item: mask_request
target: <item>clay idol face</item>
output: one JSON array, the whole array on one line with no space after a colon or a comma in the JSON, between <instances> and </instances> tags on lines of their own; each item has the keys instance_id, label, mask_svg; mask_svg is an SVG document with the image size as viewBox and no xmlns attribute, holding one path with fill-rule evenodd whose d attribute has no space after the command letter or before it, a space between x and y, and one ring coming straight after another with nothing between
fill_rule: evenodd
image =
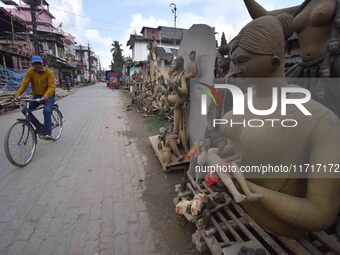
<instances>
[{"instance_id":1,"label":"clay idol face","mask_svg":"<svg viewBox=\"0 0 340 255\"><path fill-rule=\"evenodd\" d=\"M273 56L269 55L254 54L238 46L232 53L231 57L233 65L233 69L237 77L258 78L269 77L273 70Z\"/></svg>"}]
</instances>

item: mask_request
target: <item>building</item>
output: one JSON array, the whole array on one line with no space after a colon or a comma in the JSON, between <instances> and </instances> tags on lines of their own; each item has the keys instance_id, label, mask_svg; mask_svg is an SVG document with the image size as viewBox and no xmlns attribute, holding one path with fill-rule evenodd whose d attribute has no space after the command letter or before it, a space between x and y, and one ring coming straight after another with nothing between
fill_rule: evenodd
<instances>
[{"instance_id":1,"label":"building","mask_svg":"<svg viewBox=\"0 0 340 255\"><path fill-rule=\"evenodd\" d=\"M91 60L86 56L85 51L82 53L84 62L82 65L80 55L76 56L76 42L75 37L70 34L63 31L61 23L58 27L54 26L52 22L55 18L49 9L49 3L45 0L39 0L39 5L36 7L37 35L39 43L39 54L43 56L48 66L52 69L55 74L58 84L62 84L67 76L73 79L77 77L77 74L82 74L89 81L96 80L99 64L99 59L94 53L90 51ZM13 69L27 69L30 64L30 58L34 53L34 48L32 28L31 11L30 6L22 3L27 1L20 1L19 5L10 0L0 0L7 5L3 8L0 8L0 69L12 68Z\"/></svg>"},{"instance_id":2,"label":"building","mask_svg":"<svg viewBox=\"0 0 340 255\"><path fill-rule=\"evenodd\" d=\"M101 68L99 58L93 51L90 58L91 62L91 71L90 69L91 77L91 81L93 81L93 82L100 79L100 72Z\"/></svg>"},{"instance_id":3,"label":"building","mask_svg":"<svg viewBox=\"0 0 340 255\"><path fill-rule=\"evenodd\" d=\"M145 63L146 63L149 52L147 48L148 43L155 40L157 44L157 53L159 57L158 66L160 72L164 77L167 81L167 73L171 62L174 56L176 56L178 51L181 40L186 29L179 28L175 28L163 26L160 26L156 28L148 27L143 27L141 31L141 35L131 34L127 44L130 48L132 52L132 64L128 65L128 73L130 77L136 72L145 67Z\"/></svg>"},{"instance_id":4,"label":"building","mask_svg":"<svg viewBox=\"0 0 340 255\"><path fill-rule=\"evenodd\" d=\"M156 28L147 27L143 27L141 31L141 35L131 35L127 43L127 47L128 45L132 51L132 61L136 62L141 61L146 61L148 54L147 45L149 41L153 41L155 39L159 47L163 48L166 53L174 54L176 55L180 43L184 32L187 30L185 29L160 26Z\"/></svg>"},{"instance_id":5,"label":"building","mask_svg":"<svg viewBox=\"0 0 340 255\"><path fill-rule=\"evenodd\" d=\"M0 8L0 88L9 85L10 90L16 90L20 82L17 78L22 76L24 74L21 73L17 75L15 72L10 72L7 70L20 69L18 70L27 68L30 64L30 58L32 53L32 49L30 46L30 40L28 36L26 36L28 30L26 26L22 21L14 19L4 8Z\"/></svg>"},{"instance_id":6,"label":"building","mask_svg":"<svg viewBox=\"0 0 340 255\"><path fill-rule=\"evenodd\" d=\"M60 85L66 76L73 77L76 67L75 63L71 60L75 60L75 54L74 50L75 40L70 34L64 32L61 27L55 28L52 22L55 18L49 10L49 6L48 1L42 0L37 7L36 17L37 23L37 32L39 43L39 54L43 56L47 64L53 71ZM14 19L20 20L25 24L29 31L32 31L31 9L29 5L23 4L15 5L15 8L8 7L6 10ZM33 43L33 36L31 32L27 35L30 39L29 46L32 50L34 48Z\"/></svg>"},{"instance_id":7,"label":"building","mask_svg":"<svg viewBox=\"0 0 340 255\"><path fill-rule=\"evenodd\" d=\"M91 50L89 45L83 46L85 45L77 45L75 48L76 56L75 61L76 59L76 64L79 71L78 74L78 81L81 82L92 82L97 80L99 75L100 71L99 57L95 55L95 53Z\"/></svg>"},{"instance_id":8,"label":"building","mask_svg":"<svg viewBox=\"0 0 340 255\"><path fill-rule=\"evenodd\" d=\"M0 62L1 66L5 69L9 68L16 69L26 69L29 65L29 61L33 51L32 45L30 43L29 33L29 29L23 21L19 19L14 19L12 15L5 10L4 8L0 8L0 19L1 23L0 30Z\"/></svg>"}]
</instances>

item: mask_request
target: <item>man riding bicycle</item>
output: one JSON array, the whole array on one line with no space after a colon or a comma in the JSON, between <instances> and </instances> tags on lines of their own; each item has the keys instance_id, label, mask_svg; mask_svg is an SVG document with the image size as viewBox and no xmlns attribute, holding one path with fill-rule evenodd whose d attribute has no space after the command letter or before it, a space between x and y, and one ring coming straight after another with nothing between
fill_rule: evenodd
<instances>
[{"instance_id":1,"label":"man riding bicycle","mask_svg":"<svg viewBox=\"0 0 340 255\"><path fill-rule=\"evenodd\" d=\"M40 56L34 55L31 60L31 67L27 71L15 96L19 97L23 94L29 83L31 83L33 99L42 98L43 100L44 108L43 112L44 118L44 125L42 125L36 117L29 111L28 116L33 124L37 129L37 130L44 140L51 140L52 126L51 113L55 100L55 91L56 87L54 74L52 70L44 66L43 60ZM29 110L33 110L40 106L38 102L32 101L29 105Z\"/></svg>"}]
</instances>

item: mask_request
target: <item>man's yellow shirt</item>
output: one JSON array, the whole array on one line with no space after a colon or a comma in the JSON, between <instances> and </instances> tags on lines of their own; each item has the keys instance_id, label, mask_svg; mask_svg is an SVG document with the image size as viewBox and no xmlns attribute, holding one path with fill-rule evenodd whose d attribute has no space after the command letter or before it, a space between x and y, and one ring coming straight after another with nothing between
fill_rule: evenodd
<instances>
[{"instance_id":1,"label":"man's yellow shirt","mask_svg":"<svg viewBox=\"0 0 340 255\"><path fill-rule=\"evenodd\" d=\"M44 68L44 71L39 72L37 71L32 67L28 69L16 94L16 96L21 96L24 92L30 82L31 82L32 91L33 95L38 96L40 96L48 98L54 95L55 93L56 86L55 81L55 77L53 71L47 68Z\"/></svg>"}]
</instances>

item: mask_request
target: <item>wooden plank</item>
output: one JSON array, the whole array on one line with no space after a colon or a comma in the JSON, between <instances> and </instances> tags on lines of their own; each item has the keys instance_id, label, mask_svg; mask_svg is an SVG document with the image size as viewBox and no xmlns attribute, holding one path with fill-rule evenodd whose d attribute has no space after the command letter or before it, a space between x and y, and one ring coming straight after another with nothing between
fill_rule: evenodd
<instances>
[{"instance_id":1,"label":"wooden plank","mask_svg":"<svg viewBox=\"0 0 340 255\"><path fill-rule=\"evenodd\" d=\"M311 253L309 252L298 242L296 240L283 237L277 236L277 237L289 250L295 254L304 255L311 255Z\"/></svg>"},{"instance_id":2,"label":"wooden plank","mask_svg":"<svg viewBox=\"0 0 340 255\"><path fill-rule=\"evenodd\" d=\"M233 255L237 250L235 242L229 241L229 239L226 235L226 231L230 232L236 239L240 245L244 245L245 242L240 241L241 237L239 233L237 232L235 237L235 232L231 231L230 228L239 229L252 240L256 242L261 246L270 247L276 254L285 255L291 254L302 255L333 255L340 254L340 240L333 235L329 235L325 232L318 232L310 233L310 238L305 238L297 240L278 236L273 237L270 235L263 229L233 200L230 200L229 206L225 206L213 213L222 222L218 223L212 215L212 222L221 237L224 241L228 240L226 243L233 243L226 248L222 241L217 243L223 250L223 254ZM188 179L195 191L208 195L214 192L203 182L202 184L197 184L191 174L187 172ZM261 239L256 238L250 230L253 229L261 238ZM224 210L231 219L226 218L220 210ZM209 241L206 238L205 241L210 249ZM216 236L212 236L214 241L217 242ZM230 197L227 193L223 193L228 197ZM324 248L328 249L327 253ZM217 203L213 203L216 207ZM215 254L211 249L211 253ZM238 213L241 217L237 216Z\"/></svg>"},{"instance_id":3,"label":"wooden plank","mask_svg":"<svg viewBox=\"0 0 340 255\"><path fill-rule=\"evenodd\" d=\"M278 254L283 255L287 255L287 254L269 235L249 217L243 209L233 200L231 200L230 203L229 207L233 207L241 216L241 218L237 218L232 212L229 208L225 207L220 210L224 210L232 220L234 223L234 227L235 225L251 240L257 240L255 236L250 232L244 222L245 221L255 229L257 233L262 236L266 243L272 247ZM192 177L188 172L187 174L189 178L189 179L193 184L195 188L202 192L202 189L198 184L194 183L194 181ZM228 193L226 196L229 197ZM203 186L205 186L204 183Z\"/></svg>"},{"instance_id":4,"label":"wooden plank","mask_svg":"<svg viewBox=\"0 0 340 255\"><path fill-rule=\"evenodd\" d=\"M222 253L222 248L220 244L218 242L215 236L203 236L203 238L210 251L213 255L221 255Z\"/></svg>"},{"instance_id":5,"label":"wooden plank","mask_svg":"<svg viewBox=\"0 0 340 255\"><path fill-rule=\"evenodd\" d=\"M304 238L298 240L300 244L306 248L311 254L316 255L323 255L323 253L318 250L314 245L310 243L310 241Z\"/></svg>"},{"instance_id":6,"label":"wooden plank","mask_svg":"<svg viewBox=\"0 0 340 255\"><path fill-rule=\"evenodd\" d=\"M288 255L271 236L256 223L250 216L246 215L244 216L243 216L247 221L248 223L265 241L275 252L281 255Z\"/></svg>"},{"instance_id":7,"label":"wooden plank","mask_svg":"<svg viewBox=\"0 0 340 255\"><path fill-rule=\"evenodd\" d=\"M229 247L223 249L222 252L223 255L238 255L241 249L241 247L251 248L255 250L258 249L262 249L264 250L266 255L270 255L270 253L256 240L249 240L251 241L244 242L240 244L236 244Z\"/></svg>"},{"instance_id":8,"label":"wooden plank","mask_svg":"<svg viewBox=\"0 0 340 255\"><path fill-rule=\"evenodd\" d=\"M336 240L338 239L334 236L331 236L326 233L327 232L322 231L318 232L314 232L310 234L317 239L320 243L324 245L330 250L339 254L340 254L340 240Z\"/></svg>"},{"instance_id":9,"label":"wooden plank","mask_svg":"<svg viewBox=\"0 0 340 255\"><path fill-rule=\"evenodd\" d=\"M218 212L216 213L220 220L223 222L227 229L238 242L244 242L244 241L240 236L228 223L228 222L222 214L221 212Z\"/></svg>"},{"instance_id":10,"label":"wooden plank","mask_svg":"<svg viewBox=\"0 0 340 255\"><path fill-rule=\"evenodd\" d=\"M223 242L227 243L231 243L231 242L227 236L226 236L221 227L215 219L213 215L211 215L211 220L214 226L220 235L223 240Z\"/></svg>"}]
</instances>

